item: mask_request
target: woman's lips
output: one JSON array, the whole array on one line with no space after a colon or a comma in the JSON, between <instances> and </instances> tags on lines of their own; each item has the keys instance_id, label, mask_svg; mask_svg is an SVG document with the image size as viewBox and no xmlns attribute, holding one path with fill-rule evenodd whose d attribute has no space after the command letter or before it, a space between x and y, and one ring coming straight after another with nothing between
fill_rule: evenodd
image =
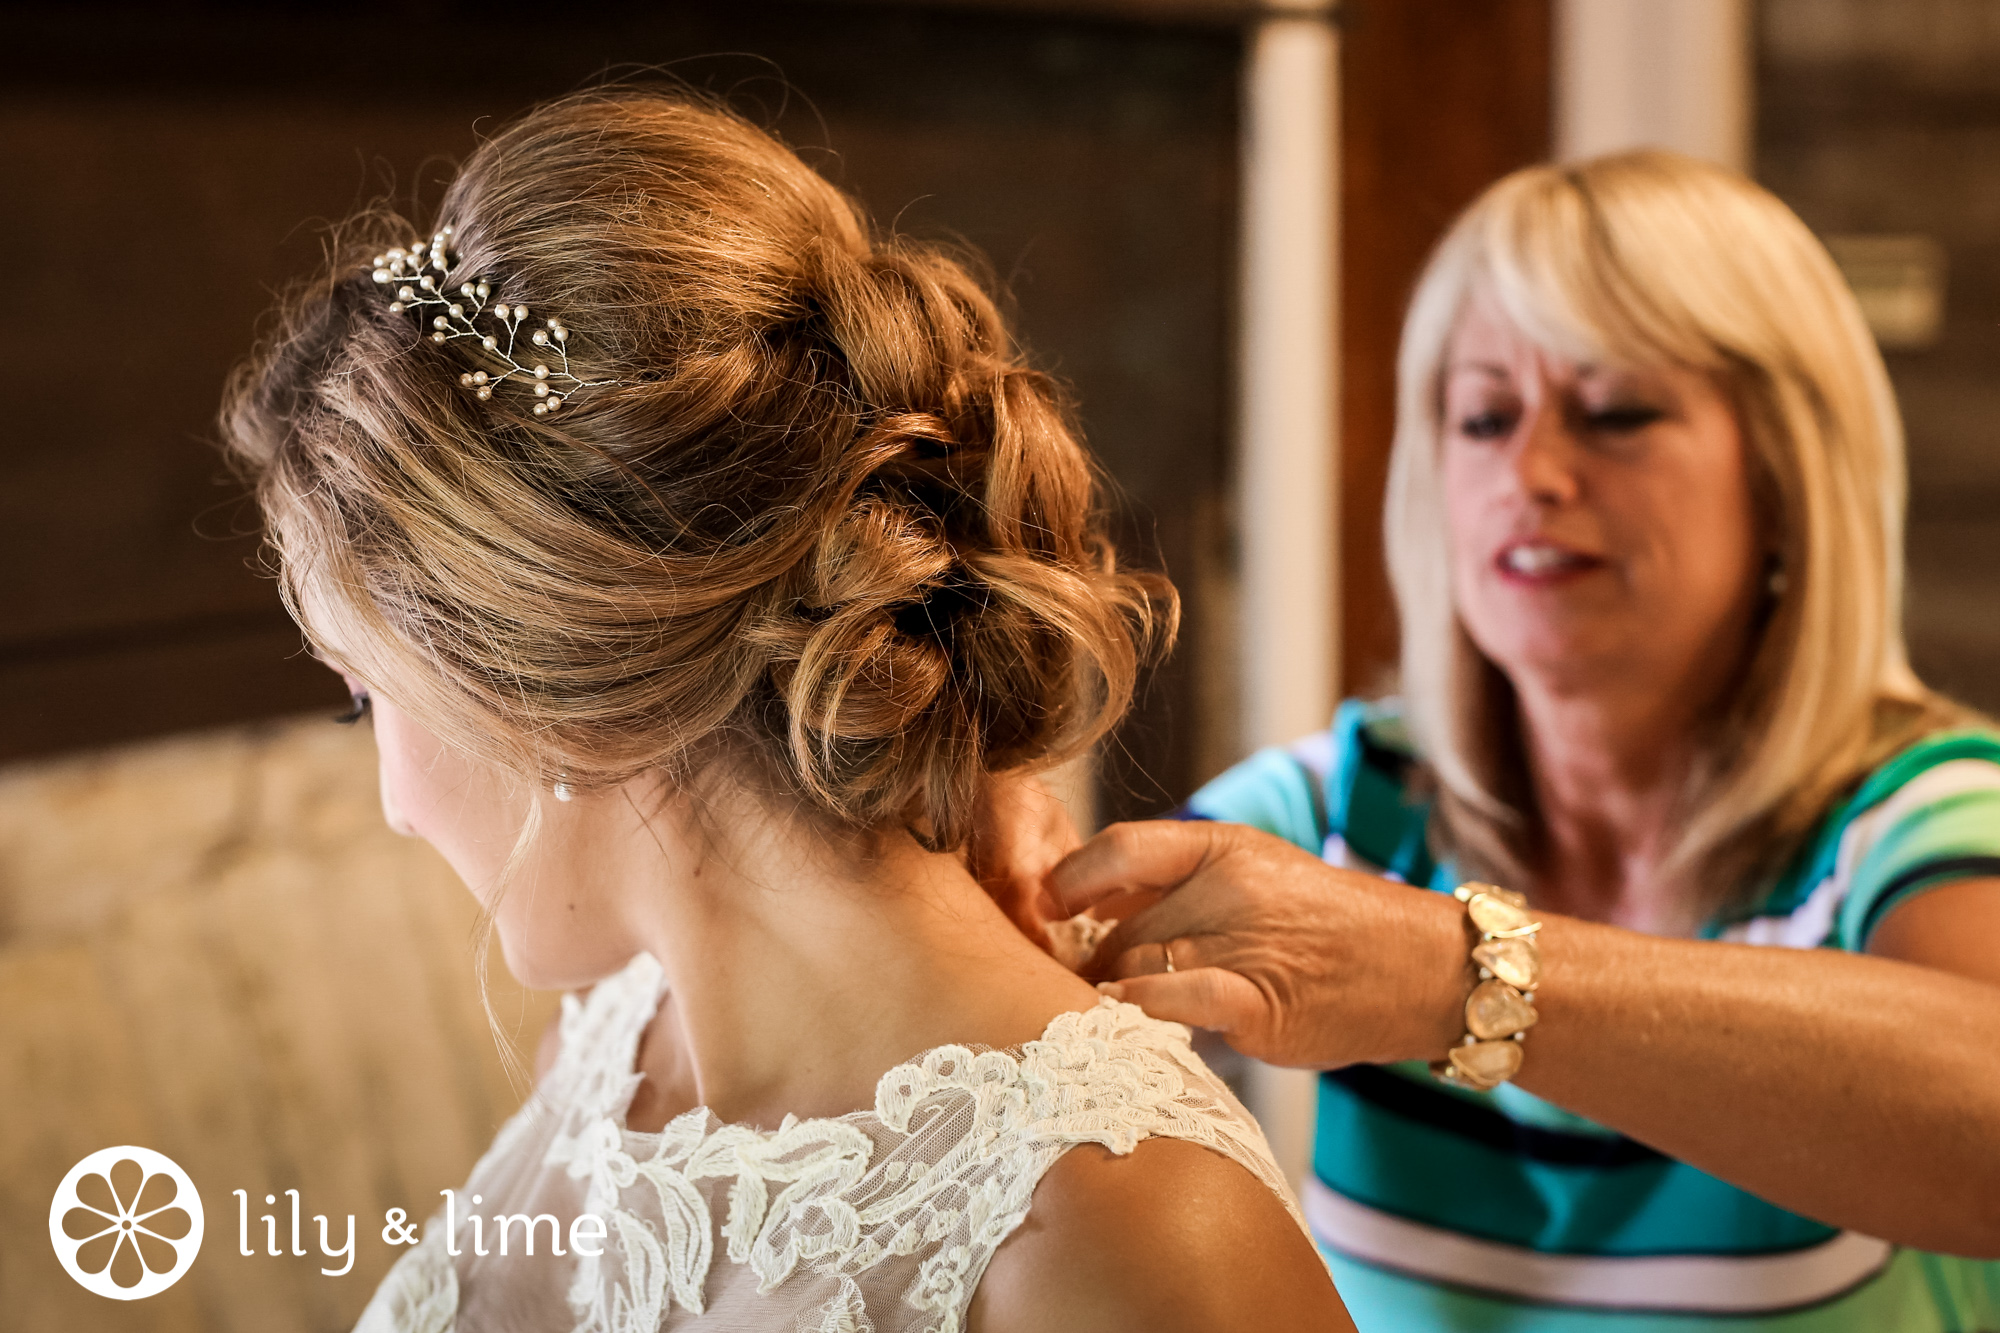
<instances>
[{"instance_id":1,"label":"woman's lips","mask_svg":"<svg viewBox=\"0 0 2000 1333\"><path fill-rule=\"evenodd\" d=\"M1544 587L1571 580L1601 568L1605 562L1600 558L1557 544L1545 542L1517 542L1502 548L1495 558L1494 565L1505 581L1529 586Z\"/></svg>"}]
</instances>

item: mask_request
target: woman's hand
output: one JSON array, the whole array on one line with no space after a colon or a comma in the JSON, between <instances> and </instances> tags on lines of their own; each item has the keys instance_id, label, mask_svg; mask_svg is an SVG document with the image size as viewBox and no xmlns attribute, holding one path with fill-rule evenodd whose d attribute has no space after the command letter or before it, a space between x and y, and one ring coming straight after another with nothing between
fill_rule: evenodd
<instances>
[{"instance_id":1,"label":"woman's hand","mask_svg":"<svg viewBox=\"0 0 2000 1333\"><path fill-rule=\"evenodd\" d=\"M1991 1060L1991 1027L2000 1002L1983 942L2000 919L2000 879L1933 891L1894 910L1877 934L1904 944L1906 962L1846 953L1665 938L1542 912L1543 980L1517 1086L1801 1214L1917 1249L2000 1258L2000 1085ZM1464 1000L1472 985L1464 911L1452 898L1329 867L1283 840L1237 825L1167 822L1113 826L1052 870L1049 889L1072 910L1133 888L1165 892L1160 904L1122 923L1099 951L1095 966L1154 1016L1222 1030L1237 1049L1277 1064L1324 1067L1441 1056L1462 1032Z\"/></svg>"},{"instance_id":2,"label":"woman's hand","mask_svg":"<svg viewBox=\"0 0 2000 1333\"><path fill-rule=\"evenodd\" d=\"M1243 1053L1280 1065L1331 1068L1353 1063L1440 1058L1462 1033L1462 1004L1473 983L1462 909L1448 897L1337 868L1277 837L1239 825L1194 821L1113 825L1063 860L1048 876L1048 889L1070 913L1133 891L1164 893L1159 904L1121 923L1098 950L1091 974L1113 980L1114 993L1160 1018L1218 1030Z\"/></svg>"}]
</instances>

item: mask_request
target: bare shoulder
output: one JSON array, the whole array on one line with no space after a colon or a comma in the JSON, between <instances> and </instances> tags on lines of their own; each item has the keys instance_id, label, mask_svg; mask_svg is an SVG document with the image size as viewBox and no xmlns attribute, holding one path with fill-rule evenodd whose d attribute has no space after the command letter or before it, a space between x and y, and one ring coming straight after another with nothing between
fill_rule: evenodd
<instances>
[{"instance_id":1,"label":"bare shoulder","mask_svg":"<svg viewBox=\"0 0 2000 1333\"><path fill-rule=\"evenodd\" d=\"M1353 1330L1322 1260L1277 1197L1240 1164L1195 1143L1156 1137L1123 1158L1091 1144L1067 1152L1040 1181L1027 1220L998 1248L970 1307L973 1333L1012 1333L1059 1328L1075 1333L1171 1333L1193 1331Z\"/></svg>"}]
</instances>

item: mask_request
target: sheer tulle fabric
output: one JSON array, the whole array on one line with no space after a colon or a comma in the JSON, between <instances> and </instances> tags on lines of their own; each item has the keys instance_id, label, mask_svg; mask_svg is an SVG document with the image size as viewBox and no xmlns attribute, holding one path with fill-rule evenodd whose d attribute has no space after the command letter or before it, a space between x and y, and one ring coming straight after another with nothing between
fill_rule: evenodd
<instances>
[{"instance_id":1,"label":"sheer tulle fabric","mask_svg":"<svg viewBox=\"0 0 2000 1333\"><path fill-rule=\"evenodd\" d=\"M640 1078L632 1069L638 1041L666 992L660 965L644 953L582 1001L564 1000L561 1056L528 1103L502 1130L456 1199L458 1257L449 1254L442 1211L386 1278L357 1325L357 1333L547 1333L650 1333L662 1329L955 1333L992 1253L1024 1218L1041 1175L1070 1147L1091 1142L1123 1155L1151 1136L1198 1142L1242 1164L1299 1214L1255 1122L1190 1048L1188 1030L1108 999L1088 1012L1064 1014L1018 1052L938 1047L882 1076L873 1109L831 1119L787 1120L772 1132L722 1122L696 1108L652 1134L625 1129L623 1115ZM582 1212L604 1219L601 1257L551 1254L546 1220L535 1233L535 1255L523 1253L521 1224L507 1227L511 1256L499 1255L493 1216L550 1214L564 1229ZM469 1214L482 1215L487 1256L475 1255Z\"/></svg>"}]
</instances>

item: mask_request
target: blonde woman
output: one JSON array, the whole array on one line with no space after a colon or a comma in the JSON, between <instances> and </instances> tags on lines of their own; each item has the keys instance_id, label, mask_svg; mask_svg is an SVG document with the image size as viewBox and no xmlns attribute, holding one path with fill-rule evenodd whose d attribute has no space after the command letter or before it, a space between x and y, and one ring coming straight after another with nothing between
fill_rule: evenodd
<instances>
[{"instance_id":1,"label":"blonde woman","mask_svg":"<svg viewBox=\"0 0 2000 1333\"><path fill-rule=\"evenodd\" d=\"M968 873L965 848L976 802L994 773L1034 771L1092 744L1124 711L1142 652L1172 630L1171 590L1120 570L1100 533L1096 479L1047 382L1022 364L989 297L945 254L871 233L853 204L757 127L688 98L624 90L540 108L487 140L456 175L434 233L373 215L355 220L331 271L288 301L278 333L240 377L226 420L233 452L256 481L291 606L374 720L387 821L435 845L484 904L521 982L571 991L529 1101L379 1289L360 1326L402 1333L511 1330L1188 1330L1350 1327L1255 1125L1189 1048L1187 1031L1105 999L1022 937Z\"/></svg>"},{"instance_id":2,"label":"blonde woman","mask_svg":"<svg viewBox=\"0 0 2000 1333\"><path fill-rule=\"evenodd\" d=\"M1329 732L1252 758L1193 797L1189 823L1115 827L1055 869L1051 885L1070 910L1128 888L1171 891L1105 943L1110 990L1160 1016L1221 1029L1249 1054L1325 1072L1305 1211L1359 1326L1389 1329L1930 1331L2000 1326L2000 736L1911 675L1900 634L1902 437L1881 359L1825 251L1781 203L1734 173L1649 152L1513 174L1477 201L1441 244L1414 297L1401 350L1400 416L1388 503L1389 552L1403 624L1402 698L1346 703Z\"/></svg>"}]
</instances>

